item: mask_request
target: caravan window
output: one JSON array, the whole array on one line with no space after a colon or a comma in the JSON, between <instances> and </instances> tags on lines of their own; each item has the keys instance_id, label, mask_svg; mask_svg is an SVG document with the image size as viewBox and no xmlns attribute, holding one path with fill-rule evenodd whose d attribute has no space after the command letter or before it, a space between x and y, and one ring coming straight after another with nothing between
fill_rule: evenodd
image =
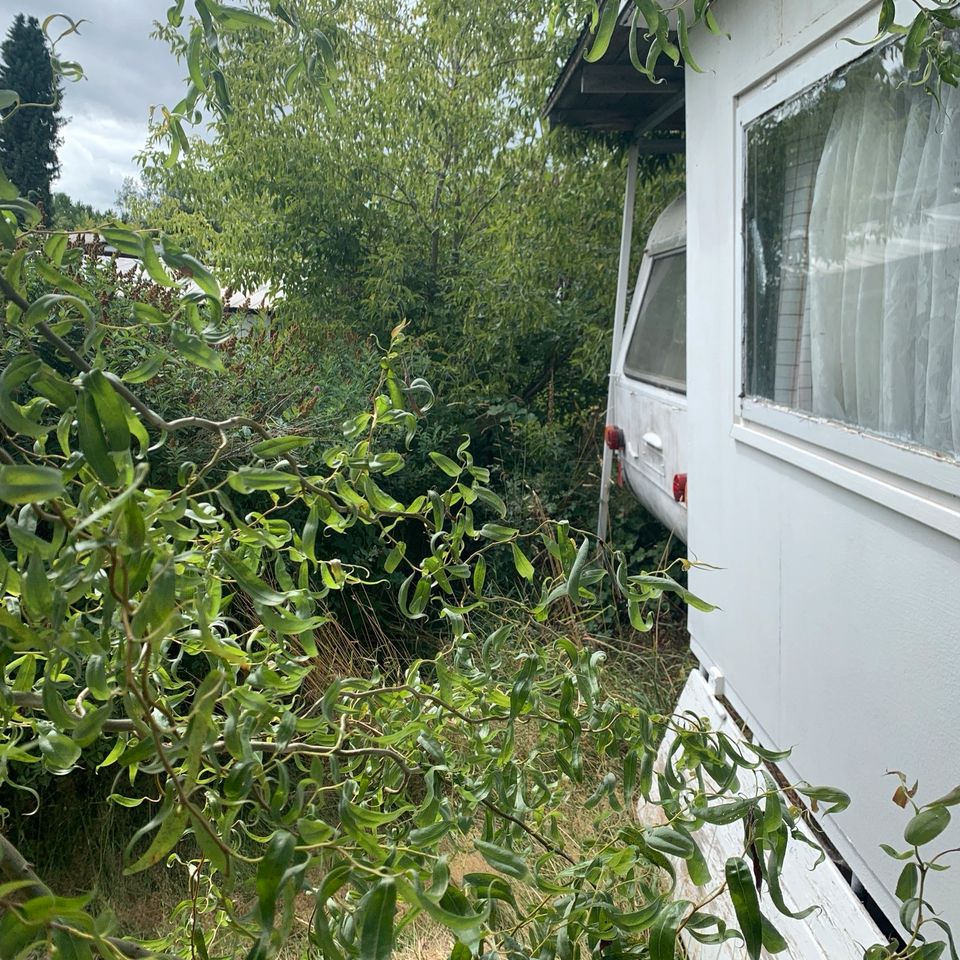
<instances>
[{"instance_id":1,"label":"caravan window","mask_svg":"<svg viewBox=\"0 0 960 960\"><path fill-rule=\"evenodd\" d=\"M686 373L686 257L683 250L654 259L624 362L624 371L630 377L676 391L685 391Z\"/></svg>"},{"instance_id":2,"label":"caravan window","mask_svg":"<svg viewBox=\"0 0 960 960\"><path fill-rule=\"evenodd\" d=\"M746 128L745 287L745 390L748 395L956 457L960 452L960 89L943 85L942 106L921 87L909 85L899 45L888 45L875 50L754 121Z\"/></svg>"}]
</instances>

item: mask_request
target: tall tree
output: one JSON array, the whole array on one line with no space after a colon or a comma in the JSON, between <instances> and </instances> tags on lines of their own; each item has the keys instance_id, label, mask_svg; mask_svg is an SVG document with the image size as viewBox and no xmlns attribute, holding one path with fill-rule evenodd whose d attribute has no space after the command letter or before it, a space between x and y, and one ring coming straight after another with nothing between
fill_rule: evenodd
<instances>
[{"instance_id":1,"label":"tall tree","mask_svg":"<svg viewBox=\"0 0 960 960\"><path fill-rule=\"evenodd\" d=\"M237 286L253 287L267 278L283 286L287 310L300 303L305 314L323 317L325 339L338 320L350 333L376 333L382 340L400 319L421 346L416 373L434 382L443 405L433 412L434 431L472 435L478 457L498 466L521 498L528 482L550 503L573 492L592 513L595 446L606 381L615 264L608 251L616 248L622 207L622 158L615 146L548 136L541 128L539 112L570 36L550 36L543 28L550 2L538 0L521 11L511 0L491 0L479 6L464 0L343 0L333 25L314 7L310 29L327 34L338 55L334 104L316 82L301 82L266 35L219 46L222 65L231 78L231 99L246 106L219 121L216 138L197 138L189 155L174 168L159 162L148 173L218 230L211 258ZM664 176L645 178L638 206L643 220L679 188L679 167ZM164 208L153 225L169 222Z\"/></svg>"},{"instance_id":2,"label":"tall tree","mask_svg":"<svg viewBox=\"0 0 960 960\"><path fill-rule=\"evenodd\" d=\"M0 88L15 93L18 99L0 128L0 167L25 196L42 206L45 217L49 218L52 208L51 184L59 171L57 149L61 142L58 133L63 121L60 114L61 88L56 80L46 39L37 18L18 14L1 48ZM19 104L32 105L29 109L20 109Z\"/></svg>"}]
</instances>

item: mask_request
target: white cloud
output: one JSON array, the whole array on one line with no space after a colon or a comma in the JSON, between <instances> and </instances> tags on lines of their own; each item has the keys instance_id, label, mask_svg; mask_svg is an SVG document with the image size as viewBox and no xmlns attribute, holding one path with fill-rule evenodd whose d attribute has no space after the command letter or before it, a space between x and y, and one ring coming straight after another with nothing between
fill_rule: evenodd
<instances>
[{"instance_id":1,"label":"white cloud","mask_svg":"<svg viewBox=\"0 0 960 960\"><path fill-rule=\"evenodd\" d=\"M124 178L137 174L138 168L131 158L142 148L144 139L144 125L135 121L123 121L111 118L103 119L83 118L83 122L73 121L65 128L60 152L61 174L55 188L100 210L112 206Z\"/></svg>"},{"instance_id":2,"label":"white cloud","mask_svg":"<svg viewBox=\"0 0 960 960\"><path fill-rule=\"evenodd\" d=\"M87 78L64 86L64 115L70 119L61 132L64 142L60 150L61 176L55 188L68 193L72 198L102 208L112 205L124 177L138 174L134 156L145 144L150 105L176 103L183 94L183 70L164 44L150 37L153 21L165 17L168 0L0 0L0 31L4 37L17 12L43 20L49 13L58 12L91 21L82 25L79 36L73 35L61 41L60 56L81 62Z\"/></svg>"}]
</instances>

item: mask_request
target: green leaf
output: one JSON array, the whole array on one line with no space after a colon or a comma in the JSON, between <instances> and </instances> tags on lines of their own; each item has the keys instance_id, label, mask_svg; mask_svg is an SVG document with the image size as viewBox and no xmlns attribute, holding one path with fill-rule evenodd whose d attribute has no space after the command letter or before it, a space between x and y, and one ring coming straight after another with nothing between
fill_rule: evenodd
<instances>
[{"instance_id":1,"label":"green leaf","mask_svg":"<svg viewBox=\"0 0 960 960\"><path fill-rule=\"evenodd\" d=\"M453 826L452 822L442 820L432 824L412 830L407 837L408 842L416 846L431 846L448 833Z\"/></svg>"},{"instance_id":2,"label":"green leaf","mask_svg":"<svg viewBox=\"0 0 960 960\"><path fill-rule=\"evenodd\" d=\"M405 555L406 549L406 543L403 541L398 541L393 547L388 554L384 562L384 568L387 573L393 573L397 568Z\"/></svg>"},{"instance_id":3,"label":"green leaf","mask_svg":"<svg viewBox=\"0 0 960 960\"><path fill-rule=\"evenodd\" d=\"M133 629L140 635L157 630L166 625L176 608L176 574L173 561L169 560L157 573L132 618Z\"/></svg>"},{"instance_id":4,"label":"green leaf","mask_svg":"<svg viewBox=\"0 0 960 960\"><path fill-rule=\"evenodd\" d=\"M946 794L925 806L951 806L960 804L960 784Z\"/></svg>"},{"instance_id":5,"label":"green leaf","mask_svg":"<svg viewBox=\"0 0 960 960\"><path fill-rule=\"evenodd\" d=\"M36 269L39 275L50 284L80 299L96 304L96 298L92 291L63 274L51 264L41 260L36 263Z\"/></svg>"},{"instance_id":6,"label":"green leaf","mask_svg":"<svg viewBox=\"0 0 960 960\"><path fill-rule=\"evenodd\" d=\"M463 469L451 459L440 453L436 452L430 452L429 455L431 460L447 475L452 478L459 477Z\"/></svg>"},{"instance_id":7,"label":"green leaf","mask_svg":"<svg viewBox=\"0 0 960 960\"><path fill-rule=\"evenodd\" d=\"M88 391L93 398L99 420L110 450L114 452L122 452L129 449L130 435L124 404L101 370L95 369L85 374L81 380L82 388Z\"/></svg>"},{"instance_id":8,"label":"green leaf","mask_svg":"<svg viewBox=\"0 0 960 960\"><path fill-rule=\"evenodd\" d=\"M766 953L775 954L783 952L788 949L788 943L779 931L769 919L765 916L761 914L762 936L762 943L763 949Z\"/></svg>"},{"instance_id":9,"label":"green leaf","mask_svg":"<svg viewBox=\"0 0 960 960\"><path fill-rule=\"evenodd\" d=\"M753 960L759 960L762 943L763 931L757 892L754 886L751 870L745 861L738 857L731 857L726 861L725 872L730 896L745 943L748 956Z\"/></svg>"},{"instance_id":10,"label":"green leaf","mask_svg":"<svg viewBox=\"0 0 960 960\"><path fill-rule=\"evenodd\" d=\"M485 559L482 554L478 554L475 561L472 578L473 591L478 597L482 595L485 581L487 565Z\"/></svg>"},{"instance_id":11,"label":"green leaf","mask_svg":"<svg viewBox=\"0 0 960 960\"><path fill-rule=\"evenodd\" d=\"M505 502L497 495L487 488L482 486L475 486L473 489L478 499L487 506L491 508L499 517L506 517L507 509Z\"/></svg>"},{"instance_id":12,"label":"green leaf","mask_svg":"<svg viewBox=\"0 0 960 960\"><path fill-rule=\"evenodd\" d=\"M668 903L661 908L650 928L648 947L650 960L675 960L678 929L680 922L691 905L688 901L681 900Z\"/></svg>"},{"instance_id":13,"label":"green leaf","mask_svg":"<svg viewBox=\"0 0 960 960\"><path fill-rule=\"evenodd\" d=\"M75 741L53 728L52 724L43 724L38 739L38 745L46 766L54 772L65 772L72 768L81 755L81 748Z\"/></svg>"},{"instance_id":14,"label":"green leaf","mask_svg":"<svg viewBox=\"0 0 960 960\"><path fill-rule=\"evenodd\" d=\"M79 721L73 731L72 736L75 742L82 748L90 746L100 738L105 722L111 716L112 708L108 703L96 709L89 709Z\"/></svg>"},{"instance_id":15,"label":"green leaf","mask_svg":"<svg viewBox=\"0 0 960 960\"><path fill-rule=\"evenodd\" d=\"M729 40L729 34L725 34L720 27L713 12L712 8L707 8L704 17L704 21L709 31L716 36L726 36Z\"/></svg>"},{"instance_id":16,"label":"green leaf","mask_svg":"<svg viewBox=\"0 0 960 960\"><path fill-rule=\"evenodd\" d=\"M278 606L290 599L290 594L280 593L271 588L252 572L243 566L237 561L223 553L219 553L218 559L228 576L235 580L240 588L257 603L273 607Z\"/></svg>"},{"instance_id":17,"label":"green leaf","mask_svg":"<svg viewBox=\"0 0 960 960\"><path fill-rule=\"evenodd\" d=\"M360 936L360 960L388 960L393 951L394 939L393 933L397 894L396 885L392 879L383 879L372 889L363 906Z\"/></svg>"},{"instance_id":18,"label":"green leaf","mask_svg":"<svg viewBox=\"0 0 960 960\"><path fill-rule=\"evenodd\" d=\"M903 861L912 858L915 854L914 850L910 850L899 852L894 848L888 844L883 843L879 846L887 855L897 860Z\"/></svg>"},{"instance_id":19,"label":"green leaf","mask_svg":"<svg viewBox=\"0 0 960 960\"><path fill-rule=\"evenodd\" d=\"M159 372L167 358L166 354L160 351L154 351L142 363L123 374L122 378L126 383L137 384L151 380Z\"/></svg>"},{"instance_id":20,"label":"green leaf","mask_svg":"<svg viewBox=\"0 0 960 960\"><path fill-rule=\"evenodd\" d=\"M107 441L99 417L93 396L86 389L80 392L77 410L78 436L81 451L88 464L102 482L109 486L115 485L119 479L116 467L109 455Z\"/></svg>"},{"instance_id":21,"label":"green leaf","mask_svg":"<svg viewBox=\"0 0 960 960\"><path fill-rule=\"evenodd\" d=\"M921 846L932 841L944 831L950 822L951 816L947 807L938 805L925 808L911 819L904 831L904 840L912 846Z\"/></svg>"},{"instance_id":22,"label":"green leaf","mask_svg":"<svg viewBox=\"0 0 960 960\"><path fill-rule=\"evenodd\" d=\"M211 719L216 702L226 675L223 671L215 669L209 671L195 693L187 728L187 757L185 774L188 780L195 782L199 773L202 753L206 743L207 735L211 727Z\"/></svg>"},{"instance_id":23,"label":"green leaf","mask_svg":"<svg viewBox=\"0 0 960 960\"><path fill-rule=\"evenodd\" d=\"M271 31L275 28L273 22L267 18L244 8L216 3L209 3L211 12L218 21L221 28L226 31L249 30Z\"/></svg>"},{"instance_id":24,"label":"green leaf","mask_svg":"<svg viewBox=\"0 0 960 960\"><path fill-rule=\"evenodd\" d=\"M133 314L135 321L141 324L163 326L168 325L171 319L158 308L150 304L139 302L133 303Z\"/></svg>"},{"instance_id":25,"label":"green leaf","mask_svg":"<svg viewBox=\"0 0 960 960\"><path fill-rule=\"evenodd\" d=\"M214 300L219 302L221 293L218 283L208 269L195 258L168 244L165 239L161 257L169 265L185 271L205 294Z\"/></svg>"},{"instance_id":26,"label":"green leaf","mask_svg":"<svg viewBox=\"0 0 960 960\"><path fill-rule=\"evenodd\" d=\"M188 822L188 809L168 799L155 819L147 826L152 829L158 827L153 839L142 856L123 869L124 875L133 875L149 868L164 858L182 838ZM139 837L135 834L134 841Z\"/></svg>"},{"instance_id":27,"label":"green leaf","mask_svg":"<svg viewBox=\"0 0 960 960\"><path fill-rule=\"evenodd\" d=\"M924 10L916 16L907 35L903 49L903 62L907 70L912 71L919 66L923 42L926 38L929 26L929 16Z\"/></svg>"},{"instance_id":28,"label":"green leaf","mask_svg":"<svg viewBox=\"0 0 960 960\"><path fill-rule=\"evenodd\" d=\"M682 8L678 7L676 12L679 49L683 57L684 62L695 72L702 74L703 70L694 58L690 49L689 44L688 28L685 14Z\"/></svg>"},{"instance_id":29,"label":"green leaf","mask_svg":"<svg viewBox=\"0 0 960 960\"><path fill-rule=\"evenodd\" d=\"M253 446L252 451L256 456L266 459L280 456L292 450L308 445L314 441L308 437L291 435L263 440Z\"/></svg>"},{"instance_id":30,"label":"green leaf","mask_svg":"<svg viewBox=\"0 0 960 960\"><path fill-rule=\"evenodd\" d=\"M62 929L54 929L52 937L56 950L54 956L55 960L95 960L88 941L74 936L69 931Z\"/></svg>"},{"instance_id":31,"label":"green leaf","mask_svg":"<svg viewBox=\"0 0 960 960\"><path fill-rule=\"evenodd\" d=\"M14 392L27 380L40 370L42 363L41 359L27 355L20 355L13 359L0 376L0 418L12 432L37 439L44 436L50 431L51 427L39 424L25 416L13 397Z\"/></svg>"},{"instance_id":32,"label":"green leaf","mask_svg":"<svg viewBox=\"0 0 960 960\"><path fill-rule=\"evenodd\" d=\"M100 231L106 243L114 247L120 254L140 258L142 254L143 245L140 236L134 231L121 227L106 227Z\"/></svg>"},{"instance_id":33,"label":"green leaf","mask_svg":"<svg viewBox=\"0 0 960 960\"><path fill-rule=\"evenodd\" d=\"M330 622L330 618L322 616L315 616L307 618L299 617L286 611L281 607L263 606L257 611L264 625L269 629L282 636L295 635L314 630L326 623Z\"/></svg>"},{"instance_id":34,"label":"green leaf","mask_svg":"<svg viewBox=\"0 0 960 960\"><path fill-rule=\"evenodd\" d=\"M280 490L299 485L299 481L296 475L287 472L257 467L244 466L229 475L228 482L231 487L238 492L245 494L250 494L257 491Z\"/></svg>"},{"instance_id":35,"label":"green leaf","mask_svg":"<svg viewBox=\"0 0 960 960\"><path fill-rule=\"evenodd\" d=\"M882 35L886 33L894 23L896 11L896 7L895 0L883 0L879 17L878 29L878 33Z\"/></svg>"},{"instance_id":36,"label":"green leaf","mask_svg":"<svg viewBox=\"0 0 960 960\"><path fill-rule=\"evenodd\" d=\"M36 323L47 320L56 308L69 307L80 313L83 319L92 326L94 322L94 316L89 306L80 298L71 294L55 294L50 293L42 295L31 303L23 318L23 322L28 327Z\"/></svg>"},{"instance_id":37,"label":"green leaf","mask_svg":"<svg viewBox=\"0 0 960 960\"><path fill-rule=\"evenodd\" d=\"M49 368L41 367L29 380L30 386L39 394L64 411L71 409L76 405L77 394L73 385L65 380Z\"/></svg>"},{"instance_id":38,"label":"green leaf","mask_svg":"<svg viewBox=\"0 0 960 960\"><path fill-rule=\"evenodd\" d=\"M171 288L176 287L176 282L172 279L163 266L155 246L150 236L144 236L142 242L142 261L151 279L156 283L164 287Z\"/></svg>"},{"instance_id":39,"label":"green leaf","mask_svg":"<svg viewBox=\"0 0 960 960\"><path fill-rule=\"evenodd\" d=\"M504 847L483 840L475 839L473 845L491 867L508 876L521 880L529 879L530 872L523 858L516 853Z\"/></svg>"},{"instance_id":40,"label":"green leaf","mask_svg":"<svg viewBox=\"0 0 960 960\"><path fill-rule=\"evenodd\" d=\"M203 38L200 31L196 30L191 33L187 48L187 62L188 72L191 80L200 91L205 92L206 84L201 67L201 58L203 54Z\"/></svg>"},{"instance_id":41,"label":"green leaf","mask_svg":"<svg viewBox=\"0 0 960 960\"><path fill-rule=\"evenodd\" d=\"M273 925L276 909L276 903L281 883L295 851L295 839L288 831L278 830L271 838L257 868L256 885L258 900L258 910L261 929L270 930Z\"/></svg>"},{"instance_id":42,"label":"green leaf","mask_svg":"<svg viewBox=\"0 0 960 960\"><path fill-rule=\"evenodd\" d=\"M57 470L50 467L26 465L0 465L0 500L16 505L34 502L43 502L61 496L65 493L65 486L62 474Z\"/></svg>"},{"instance_id":43,"label":"green leaf","mask_svg":"<svg viewBox=\"0 0 960 960\"><path fill-rule=\"evenodd\" d=\"M645 830L644 837L650 847L664 854L685 859L694 855L697 847L690 837L671 827L663 826Z\"/></svg>"},{"instance_id":44,"label":"green leaf","mask_svg":"<svg viewBox=\"0 0 960 960\"><path fill-rule=\"evenodd\" d=\"M584 567L586 563L590 545L589 537L585 537L578 551L567 580L567 595L576 602L579 602L580 581Z\"/></svg>"},{"instance_id":45,"label":"green leaf","mask_svg":"<svg viewBox=\"0 0 960 960\"><path fill-rule=\"evenodd\" d=\"M482 526L477 535L496 542L505 542L516 536L519 531L515 528L507 527L499 524L489 523Z\"/></svg>"},{"instance_id":46,"label":"green leaf","mask_svg":"<svg viewBox=\"0 0 960 960\"><path fill-rule=\"evenodd\" d=\"M919 869L916 863L911 862L904 865L898 880L895 891L895 895L899 900L904 901L911 899L916 895L918 889L919 879Z\"/></svg>"},{"instance_id":47,"label":"green leaf","mask_svg":"<svg viewBox=\"0 0 960 960\"><path fill-rule=\"evenodd\" d=\"M592 63L601 59L607 51L615 30L620 8L619 0L606 0L602 12L594 41L590 49L583 57L585 62Z\"/></svg>"},{"instance_id":48,"label":"green leaf","mask_svg":"<svg viewBox=\"0 0 960 960\"><path fill-rule=\"evenodd\" d=\"M0 171L0 200L7 201L12 200L17 198L19 191L17 187L12 183L2 171Z\"/></svg>"},{"instance_id":49,"label":"green leaf","mask_svg":"<svg viewBox=\"0 0 960 960\"><path fill-rule=\"evenodd\" d=\"M813 801L811 808L817 813L819 803L829 804L823 811L824 814L832 814L841 812L850 806L850 796L843 791L830 787L798 786L796 790Z\"/></svg>"},{"instance_id":50,"label":"green leaf","mask_svg":"<svg viewBox=\"0 0 960 960\"><path fill-rule=\"evenodd\" d=\"M517 572L522 578L532 582L536 573L532 564L515 541L511 543L514 565Z\"/></svg>"},{"instance_id":51,"label":"green leaf","mask_svg":"<svg viewBox=\"0 0 960 960\"><path fill-rule=\"evenodd\" d=\"M179 328L175 328L171 334L171 344L178 353L190 362L202 368L213 372L222 373L224 369L222 360L219 354L200 338Z\"/></svg>"}]
</instances>

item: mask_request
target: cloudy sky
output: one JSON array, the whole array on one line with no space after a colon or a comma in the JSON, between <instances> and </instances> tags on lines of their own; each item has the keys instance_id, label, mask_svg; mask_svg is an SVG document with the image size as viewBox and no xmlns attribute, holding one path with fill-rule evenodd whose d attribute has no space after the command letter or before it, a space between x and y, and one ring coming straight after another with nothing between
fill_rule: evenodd
<instances>
[{"instance_id":1,"label":"cloudy sky","mask_svg":"<svg viewBox=\"0 0 960 960\"><path fill-rule=\"evenodd\" d=\"M133 157L144 144L150 105L173 105L181 98L184 88L181 78L185 72L162 42L150 38L153 20L166 18L167 0L0 0L0 30L4 37L17 13L36 16L41 22L49 13L62 12L76 19L84 18L90 21L80 26L81 34L66 37L57 48L62 58L81 62L87 79L65 85L63 114L69 119L62 132L64 143L60 150L61 176L54 188L101 209L111 205L124 177L138 173Z\"/></svg>"}]
</instances>

